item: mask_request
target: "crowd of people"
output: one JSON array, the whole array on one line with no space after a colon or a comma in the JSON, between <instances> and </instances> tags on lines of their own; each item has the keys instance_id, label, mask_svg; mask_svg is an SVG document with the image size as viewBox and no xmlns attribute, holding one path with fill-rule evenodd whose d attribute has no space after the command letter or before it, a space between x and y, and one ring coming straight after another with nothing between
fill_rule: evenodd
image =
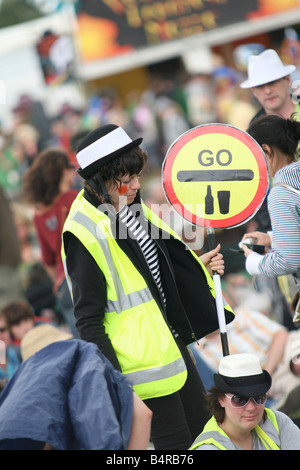
<instances>
[{"instance_id":1,"label":"crowd of people","mask_svg":"<svg viewBox=\"0 0 300 470\"><path fill-rule=\"evenodd\" d=\"M103 362L116 383L125 375L133 386L134 394L121 385L122 393L130 395L131 433L126 418L127 438L115 445L127 448L145 448L150 439L155 449L229 449L300 448L300 396L299 301L299 267L297 247L300 215L297 149L300 133L297 121L298 106L290 96L291 75L297 67L283 64L275 50L267 50L249 58L247 80L241 72L226 66L217 66L213 74L192 76L180 87L169 79L155 78L147 91L133 94L122 104L115 90L105 90L89 100L85 109L78 110L66 103L55 118L48 118L41 105L26 94L13 110L14 127L10 135L0 134L0 211L2 223L0 241L0 377L3 404L26 374L22 346L31 333L41 326L54 327L70 340L70 355L85 353L81 341L98 345L97 372L103 374ZM262 256L243 245L239 273L224 264L221 245L209 252L203 244L195 251L180 242L182 225L174 232L151 208L151 204L166 204L159 177L163 160L170 145L189 128L210 122L228 123L249 132L264 149L274 183L266 202L246 227L238 228L243 241L250 236L267 248ZM223 359L211 277L213 271L222 274L230 357ZM236 409L250 409L260 409L245 427ZM145 215L146 225L129 207L134 202ZM112 241L107 231L107 223L117 227ZM240 390L238 372L246 383L245 390ZM204 391L209 393L210 410L205 406ZM0 426L0 441L5 438L5 427ZM154 231L158 234L154 243L148 234ZM284 178L292 166L292 178ZM52 436L45 435L44 442L51 442ZM51 338L37 348L53 343ZM248 378L257 375L257 383ZM139 438L129 440L136 432ZM95 350L86 352L95 357Z\"/></svg>"}]
</instances>

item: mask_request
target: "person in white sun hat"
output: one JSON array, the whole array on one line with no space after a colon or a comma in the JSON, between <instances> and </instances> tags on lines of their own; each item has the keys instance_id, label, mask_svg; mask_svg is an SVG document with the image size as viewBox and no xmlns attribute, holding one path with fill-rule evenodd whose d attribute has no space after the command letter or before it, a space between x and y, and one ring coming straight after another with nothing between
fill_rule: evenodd
<instances>
[{"instance_id":1,"label":"person in white sun hat","mask_svg":"<svg viewBox=\"0 0 300 470\"><path fill-rule=\"evenodd\" d=\"M298 103L294 103L291 94L291 75L297 68L293 65L284 65L276 51L272 49L268 49L258 54L249 56L247 69L248 75L247 79L240 84L240 87L244 89L251 89L251 91L261 107L251 120L250 124L263 115L268 114L277 114L287 119L295 112L300 120L300 107ZM266 232L272 229L268 212L266 199L257 213L251 221L257 223L257 230Z\"/></svg>"},{"instance_id":2,"label":"person in white sun hat","mask_svg":"<svg viewBox=\"0 0 300 470\"><path fill-rule=\"evenodd\" d=\"M215 386L208 392L208 401L213 415L204 428L203 432L199 435L189 450L300 450L300 430L289 417L278 411L265 408L267 393L271 386L272 380L268 372L261 369L259 360L254 354L240 354L225 356L220 361L218 373L214 375Z\"/></svg>"},{"instance_id":3,"label":"person in white sun hat","mask_svg":"<svg viewBox=\"0 0 300 470\"><path fill-rule=\"evenodd\" d=\"M251 89L253 94L260 104L263 107L253 119L263 114L278 114L288 119L294 112L300 112L300 108L298 103L294 104L291 94L291 75L297 68L293 65L284 65L281 60L276 51L272 49L267 49L259 54L250 56L248 63L248 78L240 84L241 88L247 89Z\"/></svg>"}]
</instances>

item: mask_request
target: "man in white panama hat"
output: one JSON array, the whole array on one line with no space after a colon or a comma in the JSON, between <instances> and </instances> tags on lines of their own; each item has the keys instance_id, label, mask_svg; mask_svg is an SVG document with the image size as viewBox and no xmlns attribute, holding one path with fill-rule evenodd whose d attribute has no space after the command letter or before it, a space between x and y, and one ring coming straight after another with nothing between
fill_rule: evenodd
<instances>
[{"instance_id":1,"label":"man in white panama hat","mask_svg":"<svg viewBox=\"0 0 300 470\"><path fill-rule=\"evenodd\" d=\"M276 51L271 49L267 49L259 54L250 56L248 63L248 78L240 86L245 89L251 89L253 94L260 104L262 108L254 118L258 117L262 114L278 114L288 119L294 112L300 112L300 108L298 102L295 106L290 93L291 81L291 75L297 68L293 65L284 65L281 60Z\"/></svg>"}]
</instances>

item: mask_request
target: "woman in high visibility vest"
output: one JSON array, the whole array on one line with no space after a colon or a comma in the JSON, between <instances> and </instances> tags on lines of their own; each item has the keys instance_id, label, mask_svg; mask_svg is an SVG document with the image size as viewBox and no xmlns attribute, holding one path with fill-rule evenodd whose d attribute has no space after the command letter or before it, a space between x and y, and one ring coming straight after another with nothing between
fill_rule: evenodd
<instances>
[{"instance_id":1,"label":"woman in high visibility vest","mask_svg":"<svg viewBox=\"0 0 300 470\"><path fill-rule=\"evenodd\" d=\"M300 450L300 430L289 417L278 411L265 408L265 403L267 399L267 393L271 386L272 381L269 373L261 368L258 358L252 354L245 353L222 357L220 361L218 373L214 375L215 387L208 392L208 400L213 415L191 447L191 450Z\"/></svg>"},{"instance_id":2,"label":"woman in high visibility vest","mask_svg":"<svg viewBox=\"0 0 300 470\"><path fill-rule=\"evenodd\" d=\"M82 339L95 343L117 369L125 375L136 393L153 412L151 439L156 449L187 449L198 434L199 426L204 425L209 416L202 397L204 389L200 378L186 346L197 338L217 329L218 323L212 278L204 265L209 263L221 274L224 270L223 256L219 253L220 247L204 255L202 260L183 243L175 232L144 204L140 197L140 175L146 161L146 155L140 147L142 139L132 140L122 128L109 124L94 130L82 140L77 149L78 171L85 181L84 188L73 203L63 230L62 256L73 299L77 328ZM233 311L227 305L225 313L227 323L233 319Z\"/></svg>"}]
</instances>

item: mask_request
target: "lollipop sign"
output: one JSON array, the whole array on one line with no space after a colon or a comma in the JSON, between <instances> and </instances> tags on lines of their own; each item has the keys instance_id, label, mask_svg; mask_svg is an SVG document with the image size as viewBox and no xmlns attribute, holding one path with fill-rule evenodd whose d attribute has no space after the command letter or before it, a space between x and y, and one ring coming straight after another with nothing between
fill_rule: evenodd
<instances>
[{"instance_id":1,"label":"lollipop sign","mask_svg":"<svg viewBox=\"0 0 300 470\"><path fill-rule=\"evenodd\" d=\"M231 228L242 224L253 217L261 205L267 193L269 182L268 166L263 150L252 137L245 132L235 127L224 124L208 124L193 128L178 138L169 149L163 164L163 184L167 199L178 212L186 219L196 225L206 227L210 249L215 248L215 241L214 232L216 228ZM219 273L214 273L213 277L215 289L216 304L223 354L228 356L229 352L220 278Z\"/></svg>"},{"instance_id":2,"label":"lollipop sign","mask_svg":"<svg viewBox=\"0 0 300 470\"><path fill-rule=\"evenodd\" d=\"M163 166L163 185L168 200L181 215L194 224L206 227L219 228L228 228L240 225L253 217L261 205L267 192L269 184L268 168L265 156L261 148L252 137L245 132L235 127L223 124L208 124L193 128L178 138L171 146L167 153Z\"/></svg>"}]
</instances>

